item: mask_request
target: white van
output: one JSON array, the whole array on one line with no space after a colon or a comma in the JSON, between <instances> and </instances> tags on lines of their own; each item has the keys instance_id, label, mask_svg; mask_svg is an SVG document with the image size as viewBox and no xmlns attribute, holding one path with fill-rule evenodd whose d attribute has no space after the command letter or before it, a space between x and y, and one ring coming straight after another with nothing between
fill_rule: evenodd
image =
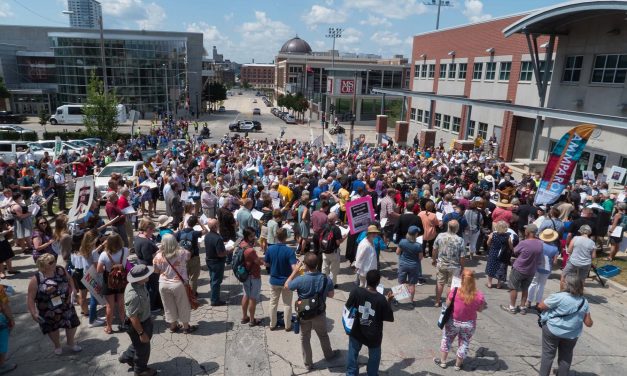
<instances>
[{"instance_id":1,"label":"white van","mask_svg":"<svg viewBox=\"0 0 627 376\"><path fill-rule=\"evenodd\" d=\"M23 154L29 147L28 142L24 141L8 141L0 140L0 158L7 162L7 163L12 160L17 161L19 156Z\"/></svg>"},{"instance_id":2,"label":"white van","mask_svg":"<svg viewBox=\"0 0 627 376\"><path fill-rule=\"evenodd\" d=\"M51 116L49 120L51 125L64 124L83 124L83 107L86 105L62 105L57 108L55 113ZM125 123L128 119L125 106L121 104L116 105L118 121L120 123Z\"/></svg>"}]
</instances>

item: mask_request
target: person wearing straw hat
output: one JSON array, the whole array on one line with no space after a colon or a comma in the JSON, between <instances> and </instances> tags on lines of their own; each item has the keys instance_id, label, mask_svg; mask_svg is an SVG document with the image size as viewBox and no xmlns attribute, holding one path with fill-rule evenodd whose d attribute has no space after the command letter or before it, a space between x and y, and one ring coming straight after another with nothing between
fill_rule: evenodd
<instances>
[{"instance_id":1,"label":"person wearing straw hat","mask_svg":"<svg viewBox=\"0 0 627 376\"><path fill-rule=\"evenodd\" d=\"M135 376L151 376L157 373L156 369L148 368L147 364L150 356L150 342L153 331L153 324L150 309L150 301L146 284L150 276L154 272L154 268L148 265L138 264L131 269L127 276L128 285L126 286L124 294L124 301L126 314L129 323L127 332L130 338L131 342L126 351L122 353L118 359L120 363L127 364L134 370Z\"/></svg>"},{"instance_id":2,"label":"person wearing straw hat","mask_svg":"<svg viewBox=\"0 0 627 376\"><path fill-rule=\"evenodd\" d=\"M170 226L173 221L173 217L165 215L160 215L157 220L158 226L158 235L156 239L157 242L160 242L164 235L169 234L174 234L174 233Z\"/></svg>"},{"instance_id":3,"label":"person wearing straw hat","mask_svg":"<svg viewBox=\"0 0 627 376\"><path fill-rule=\"evenodd\" d=\"M377 256L374 244L375 237L380 234L380 232L376 225L370 225L367 230L367 236L358 245L356 254L355 265L360 287L365 288L367 287L366 274L371 270L376 270L378 266L377 263Z\"/></svg>"},{"instance_id":4,"label":"person wearing straw hat","mask_svg":"<svg viewBox=\"0 0 627 376\"><path fill-rule=\"evenodd\" d=\"M512 210L513 204L511 204L509 200L502 199L494 205L497 205L492 214L492 219L493 223L495 223L502 220L509 224L512 222L512 218L513 214Z\"/></svg>"},{"instance_id":5,"label":"person wearing straw hat","mask_svg":"<svg viewBox=\"0 0 627 376\"><path fill-rule=\"evenodd\" d=\"M528 296L526 304L527 308L530 309L535 301L534 307L537 307L543 300L543 295L546 282L551 272L553 263L554 263L559 252L555 242L559 237L559 233L552 229L545 229L539 234L539 239L543 241L543 261L537 269L534 277L528 290Z\"/></svg>"}]
</instances>

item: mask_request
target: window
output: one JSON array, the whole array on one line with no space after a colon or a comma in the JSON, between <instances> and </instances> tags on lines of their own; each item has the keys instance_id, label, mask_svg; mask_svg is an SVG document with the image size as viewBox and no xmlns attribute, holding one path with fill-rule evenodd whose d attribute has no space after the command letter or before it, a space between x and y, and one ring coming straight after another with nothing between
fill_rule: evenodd
<instances>
[{"instance_id":1,"label":"window","mask_svg":"<svg viewBox=\"0 0 627 376\"><path fill-rule=\"evenodd\" d=\"M448 78L450 79L454 79L456 75L456 71L457 65L458 64L452 63L450 64L449 65Z\"/></svg>"},{"instance_id":2,"label":"window","mask_svg":"<svg viewBox=\"0 0 627 376\"><path fill-rule=\"evenodd\" d=\"M510 77L512 63L510 62L500 62L499 80L504 81L508 81Z\"/></svg>"},{"instance_id":3,"label":"window","mask_svg":"<svg viewBox=\"0 0 627 376\"><path fill-rule=\"evenodd\" d=\"M446 78L446 64L440 64L440 69L439 78Z\"/></svg>"},{"instance_id":4,"label":"window","mask_svg":"<svg viewBox=\"0 0 627 376\"><path fill-rule=\"evenodd\" d=\"M520 81L531 81L533 76L533 66L531 61L523 61L521 64Z\"/></svg>"},{"instance_id":5,"label":"window","mask_svg":"<svg viewBox=\"0 0 627 376\"><path fill-rule=\"evenodd\" d=\"M420 70L421 66L417 64L415 66L414 78L418 78L420 75Z\"/></svg>"},{"instance_id":6,"label":"window","mask_svg":"<svg viewBox=\"0 0 627 376\"><path fill-rule=\"evenodd\" d=\"M417 116L416 118L417 122L418 122L422 123L423 121L423 110L419 109L417 111Z\"/></svg>"},{"instance_id":7,"label":"window","mask_svg":"<svg viewBox=\"0 0 627 376\"><path fill-rule=\"evenodd\" d=\"M435 76L435 68L436 68L435 64L429 64L428 77L430 78L434 78Z\"/></svg>"},{"instance_id":8,"label":"window","mask_svg":"<svg viewBox=\"0 0 627 376\"><path fill-rule=\"evenodd\" d=\"M493 80L495 79L496 69L496 62L490 62L486 63L486 69L485 80Z\"/></svg>"},{"instance_id":9,"label":"window","mask_svg":"<svg viewBox=\"0 0 627 376\"><path fill-rule=\"evenodd\" d=\"M427 64L423 64L420 73L420 77L422 78L426 78L427 76L428 65Z\"/></svg>"},{"instance_id":10,"label":"window","mask_svg":"<svg viewBox=\"0 0 627 376\"><path fill-rule=\"evenodd\" d=\"M476 122L471 120L469 123L468 128L468 136L470 137L474 137L475 131Z\"/></svg>"},{"instance_id":11,"label":"window","mask_svg":"<svg viewBox=\"0 0 627 376\"><path fill-rule=\"evenodd\" d=\"M434 125L436 128L440 128L441 126L442 115L438 113L436 113L435 116L435 125Z\"/></svg>"},{"instance_id":12,"label":"window","mask_svg":"<svg viewBox=\"0 0 627 376\"><path fill-rule=\"evenodd\" d=\"M615 83L620 84L624 83L627 71L627 55L596 55L592 73L591 83Z\"/></svg>"},{"instance_id":13,"label":"window","mask_svg":"<svg viewBox=\"0 0 627 376\"><path fill-rule=\"evenodd\" d=\"M540 77L542 77L544 73L545 68L545 64L546 65L544 61L543 60L540 64L540 68L539 71ZM553 62L552 62L549 74L549 82L553 72Z\"/></svg>"},{"instance_id":14,"label":"window","mask_svg":"<svg viewBox=\"0 0 627 376\"><path fill-rule=\"evenodd\" d=\"M483 67L483 63L474 63L473 68L473 80L480 80L482 79Z\"/></svg>"},{"instance_id":15,"label":"window","mask_svg":"<svg viewBox=\"0 0 627 376\"><path fill-rule=\"evenodd\" d=\"M443 121L442 128L447 130L450 129L451 116L449 115L444 115Z\"/></svg>"},{"instance_id":16,"label":"window","mask_svg":"<svg viewBox=\"0 0 627 376\"><path fill-rule=\"evenodd\" d=\"M432 124L431 123L430 111L425 110L424 113L424 123L428 125Z\"/></svg>"},{"instance_id":17,"label":"window","mask_svg":"<svg viewBox=\"0 0 627 376\"><path fill-rule=\"evenodd\" d=\"M458 79L464 79L466 78L467 70L467 63L461 63L459 64Z\"/></svg>"},{"instance_id":18,"label":"window","mask_svg":"<svg viewBox=\"0 0 627 376\"><path fill-rule=\"evenodd\" d=\"M460 127L461 119L458 117L453 117L452 130L454 132L459 133L460 129Z\"/></svg>"},{"instance_id":19,"label":"window","mask_svg":"<svg viewBox=\"0 0 627 376\"><path fill-rule=\"evenodd\" d=\"M488 124L486 123L479 122L478 129L478 136L482 137L485 141L487 138L488 128Z\"/></svg>"},{"instance_id":20,"label":"window","mask_svg":"<svg viewBox=\"0 0 627 376\"><path fill-rule=\"evenodd\" d=\"M411 110L410 119L411 119L415 120L416 118L416 110L415 108L411 108Z\"/></svg>"},{"instance_id":21,"label":"window","mask_svg":"<svg viewBox=\"0 0 627 376\"><path fill-rule=\"evenodd\" d=\"M583 56L567 56L566 63L564 69L563 77L562 82L579 82L580 80L582 68L583 60Z\"/></svg>"}]
</instances>

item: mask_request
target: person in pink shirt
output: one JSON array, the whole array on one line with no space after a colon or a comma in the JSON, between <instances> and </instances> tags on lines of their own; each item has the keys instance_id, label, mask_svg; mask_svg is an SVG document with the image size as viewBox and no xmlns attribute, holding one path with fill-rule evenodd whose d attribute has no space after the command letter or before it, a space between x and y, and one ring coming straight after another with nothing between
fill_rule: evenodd
<instances>
[{"instance_id":1,"label":"person in pink shirt","mask_svg":"<svg viewBox=\"0 0 627 376\"><path fill-rule=\"evenodd\" d=\"M446 359L451 349L452 343L455 337L459 337L459 346L456 355L455 370L461 370L463 362L468 353L470 341L476 329L477 314L487 307L483 293L476 288L476 283L473 270L464 268L461 277L461 287L452 289L447 299L446 305L454 304L452 316L446 324L443 330L441 344L440 348L441 354L439 358L434 358L434 363L443 368L447 367Z\"/></svg>"},{"instance_id":2,"label":"person in pink shirt","mask_svg":"<svg viewBox=\"0 0 627 376\"><path fill-rule=\"evenodd\" d=\"M500 202L496 203L496 207L497 206L492 214L492 219L493 223L500 221L504 221L509 224L511 223L513 212L512 214L512 209L513 205L507 200L501 200Z\"/></svg>"}]
</instances>

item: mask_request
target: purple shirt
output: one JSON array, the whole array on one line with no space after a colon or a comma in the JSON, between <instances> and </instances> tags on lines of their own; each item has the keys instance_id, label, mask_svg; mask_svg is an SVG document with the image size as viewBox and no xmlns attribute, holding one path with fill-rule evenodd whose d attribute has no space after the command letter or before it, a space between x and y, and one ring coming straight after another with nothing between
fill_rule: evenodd
<instances>
[{"instance_id":1,"label":"purple shirt","mask_svg":"<svg viewBox=\"0 0 627 376\"><path fill-rule=\"evenodd\" d=\"M521 241L514 249L513 255L517 257L512 267L522 274L528 276L534 276L538 267L542 264L543 256L543 242L538 239L529 239Z\"/></svg>"}]
</instances>

